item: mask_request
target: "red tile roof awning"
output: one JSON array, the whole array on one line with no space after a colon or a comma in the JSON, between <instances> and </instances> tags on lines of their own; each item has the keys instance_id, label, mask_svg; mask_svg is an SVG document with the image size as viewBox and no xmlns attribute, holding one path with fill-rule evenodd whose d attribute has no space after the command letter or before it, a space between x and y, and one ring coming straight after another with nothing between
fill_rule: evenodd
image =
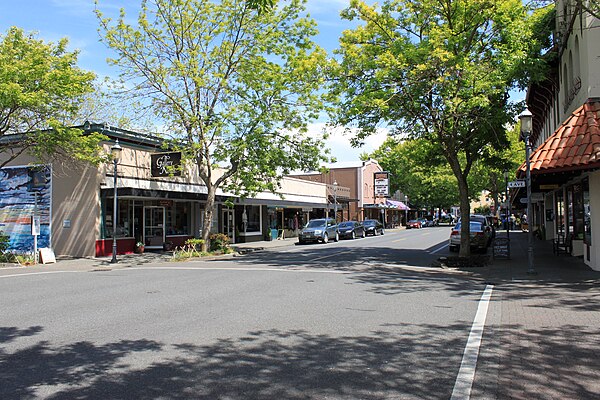
<instances>
[{"instance_id":1,"label":"red tile roof awning","mask_svg":"<svg viewBox=\"0 0 600 400\"><path fill-rule=\"evenodd\" d=\"M531 174L539 174L600 168L600 100L590 100L573 112L568 119L541 145L531 154L530 161ZM523 175L526 170L525 162L519 169L519 174Z\"/></svg>"}]
</instances>

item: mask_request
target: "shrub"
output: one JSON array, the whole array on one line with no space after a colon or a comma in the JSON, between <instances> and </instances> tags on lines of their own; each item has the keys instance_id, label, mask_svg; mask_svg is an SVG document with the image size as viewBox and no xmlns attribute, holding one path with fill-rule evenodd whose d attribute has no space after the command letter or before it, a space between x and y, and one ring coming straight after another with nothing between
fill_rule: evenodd
<instances>
[{"instance_id":1,"label":"shrub","mask_svg":"<svg viewBox=\"0 0 600 400\"><path fill-rule=\"evenodd\" d=\"M210 251L213 252L218 251L216 252L229 253L230 251L230 240L227 235L220 233L216 233L218 234L213 234L209 236L210 242Z\"/></svg>"},{"instance_id":2,"label":"shrub","mask_svg":"<svg viewBox=\"0 0 600 400\"><path fill-rule=\"evenodd\" d=\"M6 236L1 230L0 232L0 254L4 255L7 250L8 250L10 242L10 238L7 234Z\"/></svg>"}]
</instances>

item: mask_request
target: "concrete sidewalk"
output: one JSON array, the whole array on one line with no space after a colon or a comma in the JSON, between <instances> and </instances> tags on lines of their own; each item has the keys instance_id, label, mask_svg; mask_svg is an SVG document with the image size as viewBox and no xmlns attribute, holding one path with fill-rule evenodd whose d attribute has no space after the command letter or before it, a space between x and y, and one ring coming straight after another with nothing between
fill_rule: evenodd
<instances>
[{"instance_id":1,"label":"concrete sidewalk","mask_svg":"<svg viewBox=\"0 0 600 400\"><path fill-rule=\"evenodd\" d=\"M488 283L494 284L494 291L485 329L472 398L517 399L585 399L600 398L600 297L600 272L593 271L579 258L564 255L554 256L551 241L534 240L534 268L538 274L528 276L527 241L526 233L511 233L511 260L495 260L492 264L473 274Z\"/></svg>"}]
</instances>

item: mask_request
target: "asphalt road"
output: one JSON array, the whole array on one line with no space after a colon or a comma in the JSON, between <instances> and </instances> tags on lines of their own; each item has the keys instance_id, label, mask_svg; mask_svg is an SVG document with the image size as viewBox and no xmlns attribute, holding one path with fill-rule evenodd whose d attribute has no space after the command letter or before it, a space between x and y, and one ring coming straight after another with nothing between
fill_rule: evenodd
<instances>
[{"instance_id":1,"label":"asphalt road","mask_svg":"<svg viewBox=\"0 0 600 400\"><path fill-rule=\"evenodd\" d=\"M469 398L456 395L456 387L469 385L469 371L463 360L466 347L485 286L429 267L432 261L447 250L448 227L387 233L383 236L321 244L294 246L220 261L181 263L125 269L62 272L50 274L0 274L0 399L134 399L449 399Z\"/></svg>"}]
</instances>

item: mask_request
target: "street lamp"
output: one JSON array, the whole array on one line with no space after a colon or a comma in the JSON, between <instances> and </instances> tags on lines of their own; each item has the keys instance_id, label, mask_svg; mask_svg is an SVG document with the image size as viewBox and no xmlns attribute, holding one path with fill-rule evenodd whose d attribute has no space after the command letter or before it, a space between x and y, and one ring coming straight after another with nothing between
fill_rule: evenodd
<instances>
[{"instance_id":1,"label":"street lamp","mask_svg":"<svg viewBox=\"0 0 600 400\"><path fill-rule=\"evenodd\" d=\"M533 115L527 108L518 116L521 122L521 139L525 142L526 152L526 176L527 198L527 221L529 226L528 233L528 267L527 274L534 275L536 272L534 267L533 237L532 220L531 187L531 180L530 159L531 145L532 119Z\"/></svg>"},{"instance_id":2,"label":"street lamp","mask_svg":"<svg viewBox=\"0 0 600 400\"><path fill-rule=\"evenodd\" d=\"M404 195L405 207L406 205L405 212L405 226L407 226L408 222L408 207L409 209L408 200L409 202L408 197L407 195Z\"/></svg>"},{"instance_id":3,"label":"street lamp","mask_svg":"<svg viewBox=\"0 0 600 400\"><path fill-rule=\"evenodd\" d=\"M333 183L334 191L334 218L337 222L337 188L338 184L336 180L335 179Z\"/></svg>"},{"instance_id":4,"label":"street lamp","mask_svg":"<svg viewBox=\"0 0 600 400\"><path fill-rule=\"evenodd\" d=\"M113 178L114 193L113 216L113 237L112 256L111 263L117 263L117 256L116 258L117 249L116 235L117 217L117 165L119 162L121 156L122 148L119 144L118 138L115 143L111 148L111 154L113 162L114 167Z\"/></svg>"}]
</instances>

